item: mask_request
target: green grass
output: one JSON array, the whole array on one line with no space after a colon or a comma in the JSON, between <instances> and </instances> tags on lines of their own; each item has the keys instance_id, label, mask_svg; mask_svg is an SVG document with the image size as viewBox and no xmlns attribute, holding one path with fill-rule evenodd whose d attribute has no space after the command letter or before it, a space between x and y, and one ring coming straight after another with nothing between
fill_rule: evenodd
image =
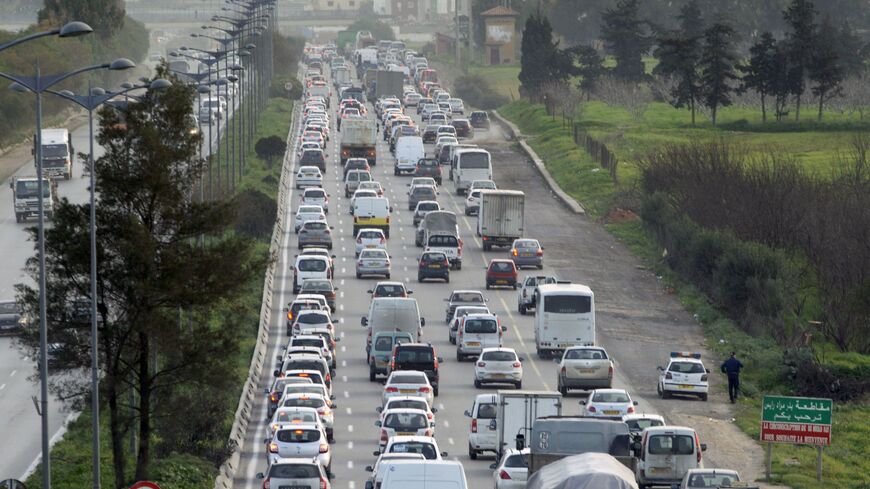
<instances>
[{"instance_id":1,"label":"green grass","mask_svg":"<svg viewBox=\"0 0 870 489\"><path fill-rule=\"evenodd\" d=\"M222 304L215 312L212 321L231 321L235 324L247 326L238 328L239 334L235 373L238 387L237 395L233 396L231 404L225 407L225 418L213 420L223 426L225 433L224 439L228 438L243 385L248 373L255 344L263 289L263 276L253 278L246 286L242 297L233 303ZM59 489L88 489L92 487L91 466L92 442L90 409L86 408L76 420L70 424L64 438L52 447L52 485ZM208 461L188 454L174 453L166 457L152 459L152 480L165 489L212 489L219 470ZM274 199L276 195L281 168L280 161L268 169L265 162L257 159L253 152L248 157L248 170L237 187L237 191L251 187L259 189ZM286 99L272 98L261 115L257 138L274 134L283 137L289 132L293 102ZM110 435L107 412L103 412L101 418L101 479L104 487L110 487L114 480L112 464ZM41 466L25 482L28 487L38 489L41 485ZM269 252L269 242L255 243L254 252L257 258L264 258ZM128 479L133 477L132 461L128 459Z\"/></svg>"},{"instance_id":2,"label":"green grass","mask_svg":"<svg viewBox=\"0 0 870 489\"><path fill-rule=\"evenodd\" d=\"M634 121L625 110L610 108L599 102L588 103L581 122L594 136L605 141L620 158L619 185L614 184L605 170L592 171L599 168L587 153L574 145L571 132L563 126L560 118L552 119L541 106L516 101L501 108L500 113L518 125L560 186L586 208L591 218L599 218L617 205L620 189L632 185L639 173L632 160L663 143L676 143L722 136L725 132L706 123L692 127L687 113L663 104L653 104L640 121ZM712 305L703 293L679 277L661 261L662 249L644 230L639 220L606 224L606 228L661 278L663 286L672 289L685 309L696 316L703 328L708 348L715 356L724 358L730 350L740 351L742 360L747 367L740 380L746 396L737 404L736 423L750 437L758 439L761 400L763 393L791 394L783 361L783 349L772 338L752 336L744 332ZM771 482L792 486L796 489L849 488L870 488L870 462L864 455L870 432L870 406L863 401L836 405L832 437L833 446L824 450L824 477L821 483L815 481L815 448L784 445L774 446ZM775 131L765 132L760 130L729 134L760 152L768 143L781 145L810 167L822 173L829 171L833 155L848 148L850 130L838 130L834 124L803 132ZM819 344L815 348L825 366L870 371L870 356L840 352L829 345ZM752 115L743 109L728 109L723 116L725 122L746 119Z\"/></svg>"},{"instance_id":3,"label":"green grass","mask_svg":"<svg viewBox=\"0 0 870 489\"><path fill-rule=\"evenodd\" d=\"M518 75L521 68L517 65L503 65L493 66L471 65L468 70L470 74L480 75L487 79L494 90L501 95L512 101L519 99L519 84Z\"/></svg>"}]
</instances>

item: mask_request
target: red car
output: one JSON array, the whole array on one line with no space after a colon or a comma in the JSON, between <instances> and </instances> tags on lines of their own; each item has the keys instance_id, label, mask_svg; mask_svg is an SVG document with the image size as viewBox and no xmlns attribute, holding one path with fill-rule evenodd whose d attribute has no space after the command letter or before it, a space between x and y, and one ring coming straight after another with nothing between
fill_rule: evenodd
<instances>
[{"instance_id":1,"label":"red car","mask_svg":"<svg viewBox=\"0 0 870 489\"><path fill-rule=\"evenodd\" d=\"M486 272L486 289L493 287L508 287L517 288L517 278L518 274L516 266L512 260L506 259L493 259L490 262Z\"/></svg>"}]
</instances>

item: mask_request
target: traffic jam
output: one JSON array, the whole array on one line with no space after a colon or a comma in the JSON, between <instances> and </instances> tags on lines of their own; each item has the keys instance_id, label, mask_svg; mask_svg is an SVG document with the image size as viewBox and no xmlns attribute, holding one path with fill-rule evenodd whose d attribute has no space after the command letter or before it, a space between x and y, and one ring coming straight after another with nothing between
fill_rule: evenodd
<instances>
[{"instance_id":1,"label":"traffic jam","mask_svg":"<svg viewBox=\"0 0 870 489\"><path fill-rule=\"evenodd\" d=\"M415 487L462 488L470 487L523 488L534 472L552 470L562 458L581 453L594 454L593 466L610 471L627 485L594 487L736 487L741 479L735 470L704 468L705 445L692 427L668 425L662 415L641 409L629 391L616 387L617 363L596 340L594 291L588 286L559 279L545 268L546 240L524 234L525 194L522 189L502 189L493 176L499 164L489 151L476 143L494 135L495 121L451 95L428 60L399 42L374 41L342 56L333 45L307 45L302 69L304 98L297 106L288 151L293 151L291 268L286 272L294 294L283 310L286 324L267 397L261 478L263 489L327 489L333 487L388 489ZM656 392L662 398L708 400L708 372L699 353L676 351L660 361ZM350 405L361 391L378 400L372 411L351 413ZM338 448L368 460L364 473L337 455ZM346 437L370 429L370 445L353 446ZM448 402L451 386L459 383L474 387L474 395L458 394ZM524 377L544 378L550 388L524 389ZM365 367L369 384L345 379ZM533 343L524 340L518 325L533 329ZM448 434L461 424L464 440ZM489 474L486 483L471 472ZM351 384L352 395L338 387Z\"/></svg>"}]
</instances>

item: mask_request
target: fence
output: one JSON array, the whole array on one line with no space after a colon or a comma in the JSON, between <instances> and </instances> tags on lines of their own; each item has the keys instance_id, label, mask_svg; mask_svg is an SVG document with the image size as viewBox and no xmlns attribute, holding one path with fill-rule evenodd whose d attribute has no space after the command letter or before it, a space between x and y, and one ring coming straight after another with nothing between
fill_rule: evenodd
<instances>
[{"instance_id":1,"label":"fence","mask_svg":"<svg viewBox=\"0 0 870 489\"><path fill-rule=\"evenodd\" d=\"M573 128L573 137L575 144L585 149L599 164L603 168L608 170L613 181L618 184L618 177L617 172L618 164L618 160L616 156L605 144L589 135L584 129L575 124Z\"/></svg>"}]
</instances>

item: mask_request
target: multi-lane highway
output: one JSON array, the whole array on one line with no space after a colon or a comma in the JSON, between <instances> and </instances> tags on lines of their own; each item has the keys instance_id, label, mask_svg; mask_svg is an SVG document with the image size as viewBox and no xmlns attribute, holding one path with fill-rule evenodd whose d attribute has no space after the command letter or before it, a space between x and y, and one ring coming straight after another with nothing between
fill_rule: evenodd
<instances>
[{"instance_id":1,"label":"multi-lane highway","mask_svg":"<svg viewBox=\"0 0 870 489\"><path fill-rule=\"evenodd\" d=\"M675 300L664 292L653 274L638 266L636 260L598 224L576 215L561 206L532 167L495 126L489 131L478 131L472 141L491 151L495 180L501 189L522 189L526 195L526 236L540 239L546 248L544 273L591 286L596 295L598 338L616 360L615 387L625 387L640 404L638 411L663 414L669 423L695 427L710 448L705 455L706 466L736 468L752 479L758 474L761 457L754 444L729 423L731 416L715 376L711 376L711 396L708 402L685 399L661 400L656 396L656 366L664 363L671 350L703 351L700 328ZM435 399L438 443L442 450L463 463L470 487L490 487L492 455L472 462L466 453L469 423L462 413L470 408L475 395L483 391L473 387L473 363L457 363L444 321L444 299L454 289L483 289L490 308L508 327L504 342L525 358L523 387L528 390L554 390L557 365L535 355L531 316L518 315L514 290L484 290L484 266L490 259L507 257L505 249L484 253L474 231L477 218L463 216L464 197L456 196L446 175L438 199L444 209L456 212L464 245L462 271L452 271L450 283L416 283L417 261L421 250L415 246L411 212L406 209L408 176L393 176L393 159L385 142L378 143L378 164L371 170L375 180L381 182L394 208L388 249L392 259L392 280L404 280L413 291L426 322L423 339L432 343L445 362L441 363L440 396ZM355 279L352 219L341 186L341 166L338 159L340 135L334 128L327 149L328 160L323 185L331 195L329 221L332 226L336 261L335 285L339 288L338 309L334 317L341 340L338 349L338 369L332 386L336 396L333 488L363 489L368 473L363 469L375 461L372 451L377 449L376 409L380 404L382 384L369 382L365 354L366 329L360 326L360 318L367 313L370 297L366 292L378 279ZM287 341L281 308L292 300L292 273L289 268L296 252L296 236L285 230L281 242L267 358L273 358ZM263 483L255 475L265 470L266 396L257 399L253 423L249 426L234 486L251 489ZM579 413L579 394L572 394L564 404L564 414ZM301 197L295 190L283 211L291 220ZM264 367L258 386L262 390L271 386L272 370ZM291 141L297 140L298 128L293 125Z\"/></svg>"},{"instance_id":2,"label":"multi-lane highway","mask_svg":"<svg viewBox=\"0 0 870 489\"><path fill-rule=\"evenodd\" d=\"M23 475L34 469L41 452L40 419L31 400L32 396L39 396L39 384L32 378L35 374L35 359L24 357L16 346L12 337L0 337L0 432L5 440L15 440L15 450L3 450L4 457L0 457L0 479L13 478L24 479ZM26 259L34 255L34 243L28 240L27 227L35 225L35 219L20 223L16 223L11 190L8 179L0 187L0 254L3 258L3 266L0 270L0 300L13 300L15 296L15 284L32 282L24 270ZM82 178L82 162L76 159L72 180L58 180L58 195L75 203L85 202L88 198L88 178ZM49 412L50 432L55 440L62 435L65 422L76 414L64 411L61 403L56 399L51 399ZM77 152L88 151L88 125L81 125L71 132L73 145ZM32 158L22 161L14 176L32 176L36 174ZM103 155L103 149L95 143L95 159ZM217 137L216 122L211 132L213 145ZM201 128L205 137L209 137L208 124L203 124Z\"/></svg>"}]
</instances>

